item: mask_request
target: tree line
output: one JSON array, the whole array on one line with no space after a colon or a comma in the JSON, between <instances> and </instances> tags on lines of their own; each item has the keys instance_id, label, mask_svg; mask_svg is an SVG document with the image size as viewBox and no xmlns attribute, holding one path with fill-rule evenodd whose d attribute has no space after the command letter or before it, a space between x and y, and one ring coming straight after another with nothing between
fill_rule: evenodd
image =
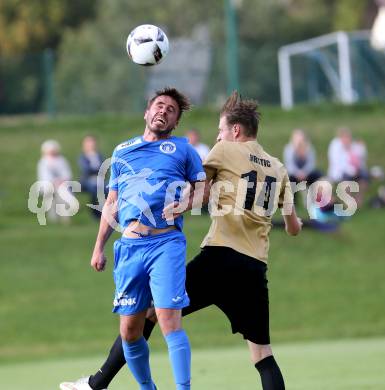
<instances>
[{"instance_id":1,"label":"tree line","mask_svg":"<svg viewBox=\"0 0 385 390\"><path fill-rule=\"evenodd\" d=\"M128 0L1 0L0 5L0 113L24 111L29 103L31 112L40 110L44 100L44 76L41 72L43 59L41 52L50 47L55 53L55 92L59 109L66 111L80 111L119 110L133 104L127 94L127 90L134 91L139 89L132 84L144 77L139 69L126 67L122 54L127 33L137 24L150 23L162 26L170 37L188 36L198 24L209 26L212 43L219 53L225 49L226 26L224 20L224 0L164 0L160 1L146 0L135 2ZM276 51L281 45L337 30L356 30L370 27L377 10L375 1L369 0L242 0L236 12L240 47L241 90L243 84L265 99L273 101L277 98ZM218 57L215 61L221 66L222 58ZM250 64L258 64L256 68Z\"/></svg>"}]
</instances>

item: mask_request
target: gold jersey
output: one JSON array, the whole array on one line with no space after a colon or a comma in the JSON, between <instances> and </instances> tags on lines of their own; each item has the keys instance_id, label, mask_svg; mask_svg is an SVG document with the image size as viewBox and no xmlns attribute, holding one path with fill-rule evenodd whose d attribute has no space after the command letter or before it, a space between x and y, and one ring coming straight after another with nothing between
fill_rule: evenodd
<instances>
[{"instance_id":1,"label":"gold jersey","mask_svg":"<svg viewBox=\"0 0 385 390\"><path fill-rule=\"evenodd\" d=\"M220 141L213 148L205 160L204 165L208 180L212 180L212 186L209 205L212 221L210 228L201 246L222 246L229 247L239 252L267 263L269 245L269 234L271 227L271 218L277 207L291 209L293 202L293 197L287 172L283 164L277 159L266 153L256 141L238 142Z\"/></svg>"}]
</instances>

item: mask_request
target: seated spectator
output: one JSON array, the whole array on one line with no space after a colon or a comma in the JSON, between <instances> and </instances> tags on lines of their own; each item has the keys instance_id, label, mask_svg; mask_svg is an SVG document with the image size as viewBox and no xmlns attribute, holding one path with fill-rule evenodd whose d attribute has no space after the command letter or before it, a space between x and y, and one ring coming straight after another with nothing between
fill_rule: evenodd
<instances>
[{"instance_id":1,"label":"seated spectator","mask_svg":"<svg viewBox=\"0 0 385 390\"><path fill-rule=\"evenodd\" d=\"M328 175L331 181L335 183L338 183L342 181L355 181L359 183L360 191L354 195L359 205L362 205L363 196L369 177L366 165L367 152L365 143L361 140L357 141L353 141L351 133L349 129L344 127L338 130L337 137L333 139L329 145L328 152L329 166L328 171Z\"/></svg>"},{"instance_id":2,"label":"seated spectator","mask_svg":"<svg viewBox=\"0 0 385 390\"><path fill-rule=\"evenodd\" d=\"M186 136L189 142L194 148L197 151L203 162L211 150L210 149L206 144L200 143L200 135L197 129L192 129L188 131L187 130Z\"/></svg>"},{"instance_id":3,"label":"seated spectator","mask_svg":"<svg viewBox=\"0 0 385 390\"><path fill-rule=\"evenodd\" d=\"M369 172L367 166L367 150L366 145L362 139L358 139L353 141L352 145L351 156L353 162L356 167L357 173L357 177L365 181L369 181Z\"/></svg>"},{"instance_id":4,"label":"seated spectator","mask_svg":"<svg viewBox=\"0 0 385 390\"><path fill-rule=\"evenodd\" d=\"M306 181L309 186L319 179L322 175L316 168L316 155L314 149L303 130L297 129L293 131L290 142L284 147L284 163L287 169L289 177L291 182L300 183L298 182Z\"/></svg>"},{"instance_id":5,"label":"seated spectator","mask_svg":"<svg viewBox=\"0 0 385 390\"><path fill-rule=\"evenodd\" d=\"M90 203L94 205L98 205L97 186L97 178L99 170L104 160L103 156L98 150L97 142L95 136L89 135L82 140L82 152L79 157L78 162L81 174L80 182L82 187L82 191L89 193L91 198ZM92 208L90 208L92 215L97 218L100 218L100 211ZM103 190L105 195L106 191L103 183Z\"/></svg>"},{"instance_id":6,"label":"seated spectator","mask_svg":"<svg viewBox=\"0 0 385 390\"><path fill-rule=\"evenodd\" d=\"M335 210L335 204L342 202L338 200L328 192L328 187L331 187L331 183L325 178L321 177L313 187L311 196L307 197L306 207L307 209L308 217L302 218L303 227L307 227L322 232L334 232L339 230L342 221L343 221L347 218L339 215ZM284 220L273 220L273 226L285 227Z\"/></svg>"},{"instance_id":7,"label":"seated spectator","mask_svg":"<svg viewBox=\"0 0 385 390\"><path fill-rule=\"evenodd\" d=\"M329 232L334 231L338 229L341 221L342 221L346 218L338 215L335 211L335 206L337 202L336 198L332 194L330 199L324 197L327 192L327 187L333 185L325 178L321 178L317 182L316 186L317 188L314 193L313 196L308 199L307 207L310 218L306 225L320 231Z\"/></svg>"},{"instance_id":8,"label":"seated spectator","mask_svg":"<svg viewBox=\"0 0 385 390\"><path fill-rule=\"evenodd\" d=\"M337 136L330 142L328 150L328 156L329 162L328 175L331 180L336 183L346 180L356 180L363 176L367 176L366 169L366 158L367 156L366 147L363 141L353 142L352 136L350 130L347 128L340 128L338 131Z\"/></svg>"},{"instance_id":9,"label":"seated spectator","mask_svg":"<svg viewBox=\"0 0 385 390\"><path fill-rule=\"evenodd\" d=\"M370 207L378 209L380 208L384 208L385 206L385 186L380 186L377 191L377 194L373 197L370 199L369 204Z\"/></svg>"},{"instance_id":10,"label":"seated spectator","mask_svg":"<svg viewBox=\"0 0 385 390\"><path fill-rule=\"evenodd\" d=\"M370 169L370 178L374 180L373 181L378 183L380 184L376 190L376 194L372 197L369 200L369 206L373 208L384 208L385 206L385 186L383 183L385 176L383 168L380 166L372 166Z\"/></svg>"},{"instance_id":11,"label":"seated spectator","mask_svg":"<svg viewBox=\"0 0 385 390\"><path fill-rule=\"evenodd\" d=\"M62 183L72 180L72 174L71 169L66 159L61 154L61 148L59 143L54 140L46 140L41 147L41 158L38 163L37 170L38 176L38 180L44 182L42 188L42 194L44 198L52 199L52 203L47 213L48 220L53 221L60 221L65 223L69 223L69 217L60 215L57 211L57 205L62 204L68 206L72 209L77 207L77 200L67 186L62 186L60 195L58 190ZM51 202L47 201L48 205Z\"/></svg>"}]
</instances>

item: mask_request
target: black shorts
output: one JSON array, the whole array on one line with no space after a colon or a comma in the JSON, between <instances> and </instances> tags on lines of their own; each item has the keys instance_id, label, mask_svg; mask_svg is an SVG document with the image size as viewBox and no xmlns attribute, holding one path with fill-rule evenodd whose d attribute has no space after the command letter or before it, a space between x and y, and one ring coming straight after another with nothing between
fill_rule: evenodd
<instances>
[{"instance_id":1,"label":"black shorts","mask_svg":"<svg viewBox=\"0 0 385 390\"><path fill-rule=\"evenodd\" d=\"M226 247L214 246L209 246L202 249L200 253L191 261L187 264L186 281L186 289L190 299L190 305L181 311L184 316L211 305L215 305L221 309L230 321L233 333L241 333L245 339L261 345L270 344L269 327L269 306L268 291L266 275L267 267L265 263Z\"/></svg>"}]
</instances>

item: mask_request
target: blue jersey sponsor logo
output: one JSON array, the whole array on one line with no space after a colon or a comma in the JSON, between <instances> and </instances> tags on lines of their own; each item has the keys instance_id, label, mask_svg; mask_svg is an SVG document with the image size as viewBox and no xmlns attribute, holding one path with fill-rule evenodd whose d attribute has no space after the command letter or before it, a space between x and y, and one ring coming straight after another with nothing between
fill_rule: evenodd
<instances>
[{"instance_id":1,"label":"blue jersey sponsor logo","mask_svg":"<svg viewBox=\"0 0 385 390\"><path fill-rule=\"evenodd\" d=\"M116 150L120 150L125 148L139 144L143 143L142 142L141 138L137 138L132 140L131 140L121 144L117 146Z\"/></svg>"},{"instance_id":2,"label":"blue jersey sponsor logo","mask_svg":"<svg viewBox=\"0 0 385 390\"><path fill-rule=\"evenodd\" d=\"M115 307L120 306L131 306L136 305L137 301L136 297L129 297L126 293L122 292L117 292L114 299L113 304Z\"/></svg>"}]
</instances>

